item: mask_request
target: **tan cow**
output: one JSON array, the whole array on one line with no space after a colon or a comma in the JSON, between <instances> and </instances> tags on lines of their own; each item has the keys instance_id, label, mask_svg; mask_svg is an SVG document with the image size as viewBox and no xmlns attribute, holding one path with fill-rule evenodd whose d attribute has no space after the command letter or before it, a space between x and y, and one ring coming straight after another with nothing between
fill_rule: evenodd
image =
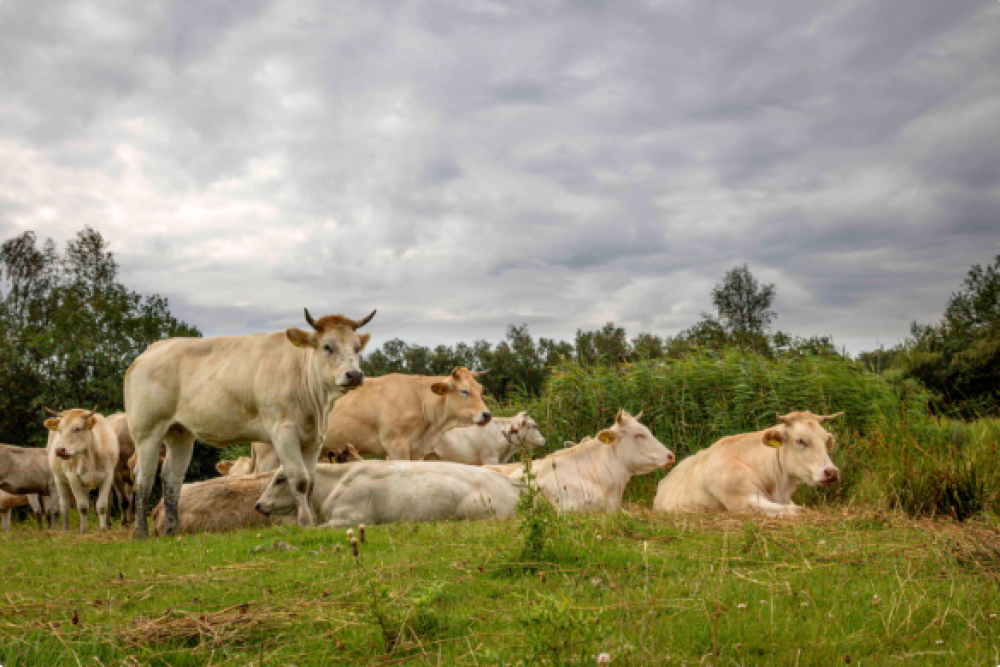
<instances>
[{"instance_id":1,"label":"tan cow","mask_svg":"<svg viewBox=\"0 0 1000 667\"><path fill-rule=\"evenodd\" d=\"M39 528L44 528L43 508L38 495L34 494L29 495L11 494L4 491L0 490L0 517L2 517L2 530L5 532L10 530L11 522L11 513L14 508L30 505L32 511L39 523Z\"/></svg>"},{"instance_id":2,"label":"tan cow","mask_svg":"<svg viewBox=\"0 0 1000 667\"><path fill-rule=\"evenodd\" d=\"M484 426L493 418L482 399L482 387L475 379L487 371L474 373L461 366L448 376L440 377L393 374L371 379L360 389L346 396L334 406L323 446L323 451L338 451L348 444L354 445L361 454L384 456L391 460L420 460L432 452L444 432L454 428L476 425Z\"/></svg>"},{"instance_id":3,"label":"tan cow","mask_svg":"<svg viewBox=\"0 0 1000 667\"><path fill-rule=\"evenodd\" d=\"M46 420L45 425L49 430L47 449L49 465L55 478L64 530L69 530L70 493L75 500L80 522L79 533L85 533L87 516L89 508L89 490L99 489L96 505L101 529L108 529L108 503L119 455L118 439L105 418L96 412L96 405L93 410L71 409L59 413L49 410L55 416Z\"/></svg>"},{"instance_id":4,"label":"tan cow","mask_svg":"<svg viewBox=\"0 0 1000 667\"><path fill-rule=\"evenodd\" d=\"M233 460L220 460L215 466L217 471L224 476L242 476L249 475L254 473L254 463L251 457L243 457Z\"/></svg>"},{"instance_id":5,"label":"tan cow","mask_svg":"<svg viewBox=\"0 0 1000 667\"><path fill-rule=\"evenodd\" d=\"M252 443L252 457L240 457L235 460L221 460L216 465L217 471L223 475L238 476L266 472L275 472L280 466L273 448L268 443ZM353 446L348 445L339 451L326 451L321 454L320 462L327 463L345 463L363 459Z\"/></svg>"},{"instance_id":6,"label":"tan cow","mask_svg":"<svg viewBox=\"0 0 1000 667\"><path fill-rule=\"evenodd\" d=\"M54 525L59 509L55 478L50 468L46 448L27 448L4 444L0 444L0 491L14 495L39 496L50 528Z\"/></svg>"},{"instance_id":7,"label":"tan cow","mask_svg":"<svg viewBox=\"0 0 1000 667\"><path fill-rule=\"evenodd\" d=\"M669 512L719 511L742 512L759 512L778 517L790 516L801 512L802 508L792 502L791 497L799 485L830 485L839 481L839 471L829 458L829 452L833 447L832 436L822 428L822 424L843 414L821 416L806 412L793 412L779 418L779 425L763 431L726 437L707 448L687 458L660 482L654 504L654 510Z\"/></svg>"},{"instance_id":8,"label":"tan cow","mask_svg":"<svg viewBox=\"0 0 1000 667\"><path fill-rule=\"evenodd\" d=\"M494 417L486 427L475 426L452 429L444 433L440 440L425 460L442 460L473 465L492 464L504 464L523 451L531 451L542 447L547 443L534 420L525 412L521 412L512 418L504 418Z\"/></svg>"},{"instance_id":9,"label":"tan cow","mask_svg":"<svg viewBox=\"0 0 1000 667\"><path fill-rule=\"evenodd\" d=\"M520 489L511 479L484 468L448 462L366 460L347 464L317 466L312 500L315 517L327 527L342 527L361 523L369 525L389 523L496 518L508 517L514 515ZM256 505L259 512L269 515L288 515L295 511L294 498L288 488L287 477L280 468Z\"/></svg>"},{"instance_id":10,"label":"tan cow","mask_svg":"<svg viewBox=\"0 0 1000 667\"><path fill-rule=\"evenodd\" d=\"M179 530L184 533L217 532L244 528L265 526L281 522L261 514L253 509L274 473L274 472L235 476L230 475L182 485L180 497L186 509L180 516ZM165 519L162 500L153 510L152 517L158 533L163 534Z\"/></svg>"},{"instance_id":11,"label":"tan cow","mask_svg":"<svg viewBox=\"0 0 1000 667\"><path fill-rule=\"evenodd\" d=\"M254 440L271 443L292 481L301 525L313 523L308 498L311 478L334 404L347 390L363 385L365 377L359 367L359 355L370 336L356 332L374 317L374 311L359 322L340 315L325 316L316 321L304 311L313 332L292 328L280 333L208 338L176 338L154 343L132 363L123 380L126 411L139 454L137 470L137 517L134 534L138 539L148 534L146 513L155 475L157 450L161 441L167 441L167 459L163 467L164 507L164 535L175 531L178 520L178 505L183 479L192 455L195 438L221 447Z\"/></svg>"},{"instance_id":12,"label":"tan cow","mask_svg":"<svg viewBox=\"0 0 1000 667\"><path fill-rule=\"evenodd\" d=\"M575 446L559 450L544 458L531 463L537 484L543 495L561 512L615 512L620 509L625 488L631 477L669 467L674 461L674 455L653 436L649 429L639 422L642 413L634 417L622 409L618 412L614 425ZM484 466L519 480L524 477L524 466L521 462L498 466Z\"/></svg>"}]
</instances>

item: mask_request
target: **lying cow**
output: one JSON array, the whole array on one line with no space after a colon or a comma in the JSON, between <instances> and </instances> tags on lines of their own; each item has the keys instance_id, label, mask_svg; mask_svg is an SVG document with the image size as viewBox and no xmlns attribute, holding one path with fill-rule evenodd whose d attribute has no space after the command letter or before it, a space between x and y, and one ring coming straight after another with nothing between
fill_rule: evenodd
<instances>
[{"instance_id":1,"label":"lying cow","mask_svg":"<svg viewBox=\"0 0 1000 667\"><path fill-rule=\"evenodd\" d=\"M474 373L463 367L453 369L451 376L439 377L392 374L368 380L365 385L337 402L333 409L323 446L324 451L339 450L352 443L361 454L383 456L391 460L420 460L432 452L444 433L450 429L469 426L484 426L493 418L482 399L482 387L475 379L487 371Z\"/></svg>"},{"instance_id":2,"label":"lying cow","mask_svg":"<svg viewBox=\"0 0 1000 667\"><path fill-rule=\"evenodd\" d=\"M39 523L39 528L44 528L43 508L38 495L34 494L29 495L11 494L4 491L0 490L0 517L2 517L2 530L5 532L10 530L11 522L11 513L14 508L30 505L32 511Z\"/></svg>"},{"instance_id":3,"label":"lying cow","mask_svg":"<svg viewBox=\"0 0 1000 667\"><path fill-rule=\"evenodd\" d=\"M639 420L622 409L618 413L614 425L575 446L559 450L542 459L531 462L537 485L545 497L559 512L615 512L620 509L626 485L633 476L667 468L675 461L674 455L654 437L650 431ZM517 480L524 479L524 465L519 463L497 466L484 466Z\"/></svg>"},{"instance_id":4,"label":"lying cow","mask_svg":"<svg viewBox=\"0 0 1000 667\"><path fill-rule=\"evenodd\" d=\"M55 479L50 468L46 448L25 448L0 443L0 491L15 495L39 496L50 527L54 525L58 509L58 495Z\"/></svg>"},{"instance_id":5,"label":"lying cow","mask_svg":"<svg viewBox=\"0 0 1000 667\"><path fill-rule=\"evenodd\" d=\"M79 532L86 533L86 523L89 506L89 490L99 489L96 505L101 529L108 529L108 504L119 456L118 438L104 417L96 412L96 405L93 410L71 409L59 413L49 410L55 416L46 420L45 425L49 430L47 449L49 466L55 478L64 530L69 530L70 493L75 500L80 522Z\"/></svg>"},{"instance_id":6,"label":"lying cow","mask_svg":"<svg viewBox=\"0 0 1000 667\"><path fill-rule=\"evenodd\" d=\"M504 464L523 451L531 451L542 447L547 443L533 419L525 412L521 412L512 418L493 418L486 427L474 426L449 430L443 434L439 442L424 460L442 460L473 465L492 464Z\"/></svg>"},{"instance_id":7,"label":"lying cow","mask_svg":"<svg viewBox=\"0 0 1000 667\"><path fill-rule=\"evenodd\" d=\"M215 466L217 471L224 476L232 476L236 477L249 475L254 473L254 463L251 457L244 456L234 460L220 460Z\"/></svg>"},{"instance_id":8,"label":"lying cow","mask_svg":"<svg viewBox=\"0 0 1000 667\"><path fill-rule=\"evenodd\" d=\"M465 519L504 518L514 514L519 496L519 487L508 478L488 469L447 462L365 460L344 465L317 465L312 498L314 512L320 522L329 527ZM294 499L288 487L288 478L280 468L255 506L264 515L289 515L295 511Z\"/></svg>"},{"instance_id":9,"label":"lying cow","mask_svg":"<svg viewBox=\"0 0 1000 667\"><path fill-rule=\"evenodd\" d=\"M179 530L184 533L217 532L270 525L280 522L255 512L255 504L273 476L274 472L234 476L230 475L182 485L181 498L186 510L181 516ZM165 528L162 500L152 511L152 518L158 534L162 534Z\"/></svg>"},{"instance_id":10,"label":"lying cow","mask_svg":"<svg viewBox=\"0 0 1000 667\"><path fill-rule=\"evenodd\" d=\"M171 534L177 525L182 482L193 452L195 438L222 447L249 441L271 442L283 467L292 478L300 525L313 523L308 498L312 475L335 402L349 390L365 383L358 356L370 337L356 331L371 320L375 312L358 322L338 314L315 319L305 310L312 332L292 327L281 333L205 338L174 338L154 343L133 362L124 376L124 403L138 452L135 538L142 538L149 533L146 514L156 471L156 458L161 441L167 441L167 458L162 471L165 514L164 534Z\"/></svg>"},{"instance_id":11,"label":"lying cow","mask_svg":"<svg viewBox=\"0 0 1000 667\"><path fill-rule=\"evenodd\" d=\"M791 497L799 485L830 485L839 481L839 471L828 456L834 445L832 436L820 425L843 414L821 416L806 412L795 412L779 417L780 424L767 430L723 438L711 446L687 458L660 482L653 509L666 512L715 511L746 512L756 511L779 517L788 516L801 512L802 508L792 502Z\"/></svg>"}]
</instances>

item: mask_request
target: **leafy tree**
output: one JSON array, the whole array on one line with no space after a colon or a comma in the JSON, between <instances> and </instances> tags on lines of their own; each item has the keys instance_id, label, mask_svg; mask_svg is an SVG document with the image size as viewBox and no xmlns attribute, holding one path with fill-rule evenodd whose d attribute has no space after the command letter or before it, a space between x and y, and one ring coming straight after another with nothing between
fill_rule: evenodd
<instances>
[{"instance_id":1,"label":"leafy tree","mask_svg":"<svg viewBox=\"0 0 1000 667\"><path fill-rule=\"evenodd\" d=\"M632 357L638 359L657 359L666 355L668 345L668 341L654 334L644 332L640 332L632 341L631 345L632 351Z\"/></svg>"},{"instance_id":2,"label":"leafy tree","mask_svg":"<svg viewBox=\"0 0 1000 667\"><path fill-rule=\"evenodd\" d=\"M712 299L722 326L730 335L740 336L764 336L777 315L771 308L776 292L774 284L760 285L745 263L727 272L720 283L712 290Z\"/></svg>"},{"instance_id":3,"label":"leafy tree","mask_svg":"<svg viewBox=\"0 0 1000 667\"><path fill-rule=\"evenodd\" d=\"M69 242L61 256L51 238L40 245L34 232L26 232L0 245L0 440L23 445L43 446L46 441L43 406L60 409L98 405L101 413L108 414L123 409L123 375L133 360L155 341L174 336L200 336L198 330L172 317L167 300L157 295L145 296L132 292L118 281L118 265L103 236L88 226Z\"/></svg>"}]
</instances>

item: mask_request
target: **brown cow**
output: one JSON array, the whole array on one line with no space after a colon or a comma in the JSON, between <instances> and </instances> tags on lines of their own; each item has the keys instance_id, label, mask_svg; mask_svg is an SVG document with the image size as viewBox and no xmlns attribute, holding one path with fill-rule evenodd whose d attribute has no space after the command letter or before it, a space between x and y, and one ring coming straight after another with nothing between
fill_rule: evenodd
<instances>
[{"instance_id":1,"label":"brown cow","mask_svg":"<svg viewBox=\"0 0 1000 667\"><path fill-rule=\"evenodd\" d=\"M185 508L179 527L180 531L186 533L227 531L241 528L271 525L282 521L264 516L255 510L255 504L273 476L274 472L236 476L225 476L183 485L180 496ZM153 510L152 517L158 533L163 534L165 520L162 500Z\"/></svg>"},{"instance_id":2,"label":"brown cow","mask_svg":"<svg viewBox=\"0 0 1000 667\"><path fill-rule=\"evenodd\" d=\"M299 510L298 519L301 524L314 523L308 497L312 475L334 403L346 392L365 383L358 356L370 337L356 332L374 317L374 311L359 322L338 314L315 320L305 311L306 319L313 329L310 333L294 327L280 333L208 338L175 338L154 343L132 363L124 378L125 407L138 452L135 538L148 535L146 509L150 498L160 442L167 441L167 459L162 470L165 516L164 533L169 535L177 526L180 489L197 439L222 447L249 441L271 442L290 479Z\"/></svg>"},{"instance_id":3,"label":"brown cow","mask_svg":"<svg viewBox=\"0 0 1000 667\"><path fill-rule=\"evenodd\" d=\"M58 512L58 496L55 479L49 466L47 451L43 448L25 448L0 443L0 490L15 495L38 495L41 499L44 510L47 516L49 528L53 526Z\"/></svg>"},{"instance_id":4,"label":"brown cow","mask_svg":"<svg viewBox=\"0 0 1000 667\"><path fill-rule=\"evenodd\" d=\"M339 400L333 409L323 446L324 451L338 451L348 444L354 445L361 454L384 456L391 460L419 460L432 453L442 434L450 429L474 425L485 426L493 418L482 399L482 387L475 379L487 371L474 373L462 367L455 369L450 376L439 377L392 374L368 380L364 386Z\"/></svg>"}]
</instances>

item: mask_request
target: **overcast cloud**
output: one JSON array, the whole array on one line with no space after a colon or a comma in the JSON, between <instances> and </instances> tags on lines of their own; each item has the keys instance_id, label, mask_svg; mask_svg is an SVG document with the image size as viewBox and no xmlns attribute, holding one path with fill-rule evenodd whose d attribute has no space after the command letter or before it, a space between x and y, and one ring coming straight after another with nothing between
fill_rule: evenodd
<instances>
[{"instance_id":1,"label":"overcast cloud","mask_svg":"<svg viewBox=\"0 0 1000 667\"><path fill-rule=\"evenodd\" d=\"M210 335L275 330L301 322L301 308L359 316L379 308L371 329L376 345L392 337L428 344L501 338L508 323L528 323L533 334L564 338L612 319L629 330L674 335L711 308L710 290L728 268L746 262L760 279L777 284L777 328L800 335L829 334L855 352L904 337L911 321L934 322L971 265L1000 255L1000 4L995 0L824 1L502 2L355 3L185 2L47 2L0 0L0 239L28 230L63 241L88 224L109 238L131 289L168 296L176 313Z\"/></svg>"}]
</instances>

